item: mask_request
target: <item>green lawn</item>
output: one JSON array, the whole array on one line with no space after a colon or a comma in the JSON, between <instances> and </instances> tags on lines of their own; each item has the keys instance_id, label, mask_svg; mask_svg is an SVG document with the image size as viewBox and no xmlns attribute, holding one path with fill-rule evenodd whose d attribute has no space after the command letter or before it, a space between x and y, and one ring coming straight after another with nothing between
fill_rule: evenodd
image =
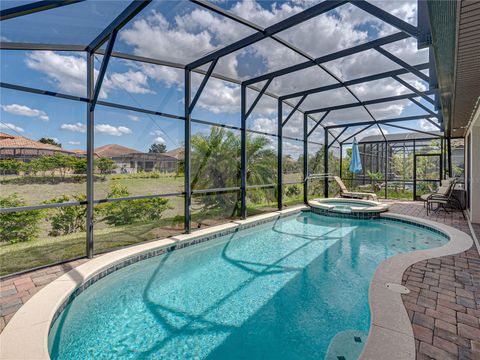
<instances>
[{"instance_id":1,"label":"green lawn","mask_svg":"<svg viewBox=\"0 0 480 360\"><path fill-rule=\"evenodd\" d=\"M47 218L40 223L41 230L38 238L32 241L12 244L4 244L0 246L0 276L23 270L85 255L86 239L85 233L81 232L57 237L49 236L50 225ZM182 197L169 197L169 209L162 214L162 219L154 222L117 227L110 227L103 223L95 224L95 253L101 253L112 249L183 232L183 219L177 217L183 215L184 202ZM98 179L95 183L95 198L105 198L111 184L118 183L127 187L131 195L145 195L183 191L183 177L163 174L158 178L151 178L129 177L122 175L106 175L103 180ZM28 205L36 205L61 195L85 194L86 182L80 183L73 182L68 180L57 184L50 183L16 184L9 182L1 184L1 196L4 197L16 193L25 200ZM2 177L0 180L8 179L12 177Z\"/></svg>"},{"instance_id":2,"label":"green lawn","mask_svg":"<svg viewBox=\"0 0 480 360\"><path fill-rule=\"evenodd\" d=\"M0 247L0 276L15 272L81 256L85 256L86 246L86 238L85 231L68 235L55 237L42 236L33 241L10 244L5 244ZM183 223L175 223L170 219L156 221L156 222L137 224L119 227L111 227L95 230L95 247L94 249L96 254L108 251L117 248L134 244L183 232Z\"/></svg>"},{"instance_id":3,"label":"green lawn","mask_svg":"<svg viewBox=\"0 0 480 360\"><path fill-rule=\"evenodd\" d=\"M97 179L94 184L94 193L95 199L100 199L105 198L112 183L118 183L127 187L132 196L139 195L149 195L165 193L180 192L184 191L184 183L182 175L178 177L166 174L158 178L144 178L128 177L120 175L106 175L103 180ZM47 200L64 195L77 195L86 193L86 182L70 182L66 181L58 183L43 183L21 184L7 183L1 184L1 196L7 196L16 193L25 200L28 205L37 205ZM0 177L0 181L8 178L10 177Z\"/></svg>"}]
</instances>

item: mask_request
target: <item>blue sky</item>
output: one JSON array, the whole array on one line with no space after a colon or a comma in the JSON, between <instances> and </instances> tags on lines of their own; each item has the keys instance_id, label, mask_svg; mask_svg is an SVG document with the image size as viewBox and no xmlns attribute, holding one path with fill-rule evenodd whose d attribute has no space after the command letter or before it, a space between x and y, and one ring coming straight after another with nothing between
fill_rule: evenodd
<instances>
[{"instance_id":1,"label":"blue sky","mask_svg":"<svg viewBox=\"0 0 480 360\"><path fill-rule=\"evenodd\" d=\"M154 1L119 33L114 50L133 54L186 63L250 34L251 30L228 19L224 19L190 2ZM35 139L46 136L57 139L67 149L85 149L86 105L78 102L9 90L1 88L1 130ZM129 3L124 1L89 1L2 22L2 41L87 44ZM100 95L100 100L183 116L183 70L116 59L111 59ZM84 97L86 93L86 57L80 52L11 51L2 50L1 55L1 81ZM349 4L279 34L284 39L315 57L374 39L397 31ZM183 144L183 121L98 106L95 115L95 146L115 143L145 151L154 142L164 142L170 150ZM269 38L221 59L215 68L216 73L243 80L306 60ZM240 86L216 79L210 79L193 113L193 117L221 124L240 126ZM219 5L261 26L267 26L294 14L311 5L308 1L287 1L283 2L227 1ZM398 68L398 66L375 51L370 51L324 64L328 71L345 80ZM336 82L333 78L317 66L296 74L278 78L269 86L269 91L280 95ZM264 96L249 119L247 127L276 134L276 101ZM361 100L411 92L391 78L350 88ZM423 110L405 101L368 107L377 119L423 114ZM305 110L355 102L351 95L343 90L309 96L301 106ZM415 40L407 40L384 47L410 64L418 64L428 61L428 51L417 51ZM414 24L416 19L415 1L383 1L374 4ZM365 110L360 107L332 113L324 120L328 124L371 120ZM284 130L285 135L299 138L303 135L301 114L296 114ZM414 76L404 76L405 80L424 91L428 85ZM429 123L417 121L404 126L433 130ZM299 154L299 144L291 143L285 148L295 156ZM193 73L192 80L194 89L200 84L203 76ZM206 133L210 127L196 125L192 131ZM320 141L324 131L320 129L313 139ZM94 67L99 70L102 57L98 56ZM248 91L249 103L256 93ZM2 2L2 9L14 2ZM368 134L379 132L372 127ZM285 117L291 110L286 105Z\"/></svg>"}]
</instances>

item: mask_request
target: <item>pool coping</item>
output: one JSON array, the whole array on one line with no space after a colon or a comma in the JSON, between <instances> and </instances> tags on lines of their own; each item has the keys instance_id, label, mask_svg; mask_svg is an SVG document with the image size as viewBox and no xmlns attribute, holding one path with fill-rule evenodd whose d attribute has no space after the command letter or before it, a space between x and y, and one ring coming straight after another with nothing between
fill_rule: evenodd
<instances>
[{"instance_id":1,"label":"pool coping","mask_svg":"<svg viewBox=\"0 0 480 360\"><path fill-rule=\"evenodd\" d=\"M328 198L326 199L317 199L309 200L309 204L313 212L317 214L326 216L364 220L376 219L380 218L380 214L387 211L392 204L382 203L377 201L353 199L335 198ZM369 207L350 206L350 212L334 211L335 206L324 202L324 200L328 200L333 203L337 202L341 202L364 203L373 206Z\"/></svg>"},{"instance_id":2,"label":"pool coping","mask_svg":"<svg viewBox=\"0 0 480 360\"><path fill-rule=\"evenodd\" d=\"M37 293L18 310L9 322L0 335L0 359L27 359L31 360L50 359L48 348L48 336L52 323L71 298L101 278L123 267L144 259L222 236L298 213L309 207L302 205L254 216L244 220L236 220L196 231L190 234L182 234L168 238L156 240L124 248L101 255L73 269L52 282Z\"/></svg>"},{"instance_id":3,"label":"pool coping","mask_svg":"<svg viewBox=\"0 0 480 360\"><path fill-rule=\"evenodd\" d=\"M296 206L289 209L253 216L245 220L239 220L196 231L191 234L183 234L169 238L157 240L117 250L97 257L73 269L48 285L36 294L18 310L0 335L0 359L50 359L48 348L48 336L52 323L69 301L94 282L116 270L138 261L161 254L265 223L309 209L307 206ZM386 213L382 217L418 225L424 225L448 236L451 240L442 247L428 250L423 250L397 255L384 261L377 267L369 289L369 301L371 313L371 324L369 336L360 359L383 359L387 356L393 359L415 359L415 343L412 326L400 295L389 290L383 285L388 282L401 284L404 271L411 265L419 261L435 257L453 254L467 250L473 243L470 236L456 229L439 223L407 216ZM396 352L402 356L395 357Z\"/></svg>"},{"instance_id":4,"label":"pool coping","mask_svg":"<svg viewBox=\"0 0 480 360\"><path fill-rule=\"evenodd\" d=\"M400 360L416 360L416 355L415 341L412 324L405 307L400 293L389 290L385 285L386 283L402 284L402 278L404 273L411 265L424 260L461 253L471 248L473 241L471 236L453 227L429 220L416 218L405 215L390 213L382 213L380 218L394 220L426 226L446 235L450 239L447 243L440 247L424 250L420 250L399 254L385 260L377 267L369 287L369 302L371 317L369 335L365 346L359 358L363 360L379 359Z\"/></svg>"}]
</instances>

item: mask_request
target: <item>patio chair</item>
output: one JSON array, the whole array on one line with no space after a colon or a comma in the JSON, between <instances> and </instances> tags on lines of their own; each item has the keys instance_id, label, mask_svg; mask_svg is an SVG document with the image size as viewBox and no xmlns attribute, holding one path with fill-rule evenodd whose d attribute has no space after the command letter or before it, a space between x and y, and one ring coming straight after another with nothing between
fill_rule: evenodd
<instances>
[{"instance_id":1,"label":"patio chair","mask_svg":"<svg viewBox=\"0 0 480 360\"><path fill-rule=\"evenodd\" d=\"M343 198L347 198L366 199L370 199L374 201L377 201L377 196L375 193L359 192L353 192L349 191L341 179L337 176L333 176L333 178L337 183L340 189L340 196Z\"/></svg>"},{"instance_id":2,"label":"patio chair","mask_svg":"<svg viewBox=\"0 0 480 360\"><path fill-rule=\"evenodd\" d=\"M452 183L455 179L454 178L450 178L448 179L442 180L439 188L435 191L432 190L430 186L429 187L429 188L431 192L420 196L421 199L424 203L424 208L427 203L428 199L433 195L447 195L449 190Z\"/></svg>"},{"instance_id":3,"label":"patio chair","mask_svg":"<svg viewBox=\"0 0 480 360\"><path fill-rule=\"evenodd\" d=\"M448 213L447 207L449 206L453 208L456 208L461 211L464 218L466 217L462 209L461 204L458 199L453 196L453 191L455 187L457 181L455 178L446 189L441 187L438 189L444 192L442 193L439 192L432 194L427 198L427 216L433 209L433 204L437 204L437 208L433 211L436 213L441 209Z\"/></svg>"}]
</instances>

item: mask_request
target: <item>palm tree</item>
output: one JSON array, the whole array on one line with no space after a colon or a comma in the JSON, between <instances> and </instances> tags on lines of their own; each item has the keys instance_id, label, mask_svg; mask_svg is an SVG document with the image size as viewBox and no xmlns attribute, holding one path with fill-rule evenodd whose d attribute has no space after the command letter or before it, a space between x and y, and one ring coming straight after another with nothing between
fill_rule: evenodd
<instances>
[{"instance_id":1,"label":"palm tree","mask_svg":"<svg viewBox=\"0 0 480 360\"><path fill-rule=\"evenodd\" d=\"M192 176L191 189L205 189L239 187L241 171L240 164L240 137L231 131L216 127L212 127L209 135L197 134L191 138L192 152L191 170ZM269 184L276 182L276 152L272 149L268 148L271 141L265 137L247 134L246 142L247 156L246 172L248 184ZM202 195L200 200L205 210L214 209L224 214L231 211L228 215L232 216L238 213L240 198L240 193L236 191L210 194L206 196Z\"/></svg>"}]
</instances>

